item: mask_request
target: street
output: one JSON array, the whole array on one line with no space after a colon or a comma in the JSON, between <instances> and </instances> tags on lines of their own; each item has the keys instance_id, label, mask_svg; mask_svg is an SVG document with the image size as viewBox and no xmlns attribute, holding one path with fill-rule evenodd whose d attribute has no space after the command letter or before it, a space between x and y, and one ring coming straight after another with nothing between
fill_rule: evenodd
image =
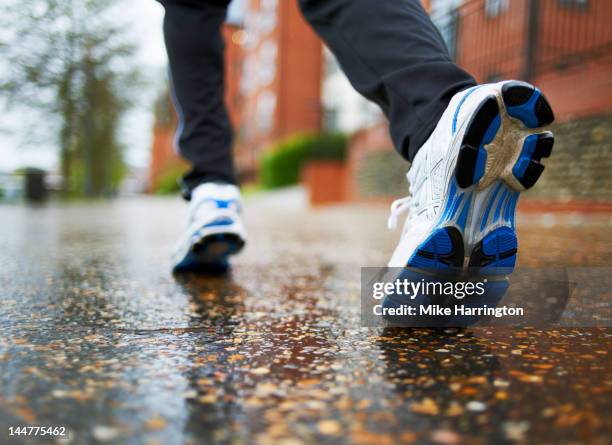
<instances>
[{"instance_id":1,"label":"street","mask_svg":"<svg viewBox=\"0 0 612 445\"><path fill-rule=\"evenodd\" d=\"M0 443L37 443L41 438L9 435L9 428L24 425L66 426L70 437L66 443L174 444L179 443L275 444L284 445L348 443L363 444L433 443L453 445L462 443L607 444L612 440L611 422L610 330L605 328L436 330L360 327L360 266L384 266L400 234L386 230L387 206L375 204L352 204L308 209L301 189L278 191L246 197L246 221L250 238L245 252L236 258L230 277L171 276L169 256L185 220L185 205L175 197L143 197L31 207L3 204L0 208L0 281L2 292L0 311ZM541 214L532 212L519 215L519 263L524 266L612 266L612 215Z\"/></svg>"}]
</instances>

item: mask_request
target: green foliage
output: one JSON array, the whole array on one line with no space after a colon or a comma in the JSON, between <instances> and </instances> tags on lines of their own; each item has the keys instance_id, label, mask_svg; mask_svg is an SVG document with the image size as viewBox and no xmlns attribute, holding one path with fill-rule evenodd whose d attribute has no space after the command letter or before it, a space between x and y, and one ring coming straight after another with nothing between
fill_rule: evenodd
<instances>
[{"instance_id":1,"label":"green foliage","mask_svg":"<svg viewBox=\"0 0 612 445\"><path fill-rule=\"evenodd\" d=\"M294 136L280 142L275 146L265 150L261 163L261 182L264 188L278 188L299 182L301 169L310 160L344 160L346 156L347 136L340 133L332 134L310 134Z\"/></svg>"},{"instance_id":2,"label":"green foliage","mask_svg":"<svg viewBox=\"0 0 612 445\"><path fill-rule=\"evenodd\" d=\"M41 131L46 145L51 140L57 145L66 195L109 196L116 191L125 170L118 130L124 112L132 106L132 97L140 80L133 55L136 50L127 34L127 26L118 14L119 2L115 0L6 0L0 20L0 56L10 69L3 71L0 80L0 92L9 106L27 109L29 115L39 114L31 132ZM29 134L27 139L34 141L34 134Z\"/></svg>"},{"instance_id":3,"label":"green foliage","mask_svg":"<svg viewBox=\"0 0 612 445\"><path fill-rule=\"evenodd\" d=\"M179 193L181 188L179 183L180 179L184 173L184 168L176 167L165 172L158 180L158 184L154 192L157 194L175 194Z\"/></svg>"}]
</instances>

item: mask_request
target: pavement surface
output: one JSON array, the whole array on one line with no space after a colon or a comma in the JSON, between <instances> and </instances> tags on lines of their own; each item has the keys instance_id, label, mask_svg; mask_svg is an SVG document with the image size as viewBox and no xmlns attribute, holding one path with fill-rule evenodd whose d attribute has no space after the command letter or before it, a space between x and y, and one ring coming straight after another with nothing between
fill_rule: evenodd
<instances>
[{"instance_id":1,"label":"pavement surface","mask_svg":"<svg viewBox=\"0 0 612 445\"><path fill-rule=\"evenodd\" d=\"M243 255L237 258L232 275L226 278L174 277L169 274L169 254L186 212L177 198L138 198L96 203L54 204L38 207L1 205L0 247L0 444L37 443L43 438L9 435L9 428L24 425L66 425L70 438L56 443L180 444L203 443L283 445L348 443L381 445L405 443L465 444L611 444L611 391L610 328L540 330L471 328L439 330L359 327L359 278L361 265L385 265L398 235L386 230L387 207L376 205L347 205L308 210L299 189L248 198L246 217L251 239ZM612 266L612 218L608 215L529 214L519 217L520 264L531 266Z\"/></svg>"}]
</instances>

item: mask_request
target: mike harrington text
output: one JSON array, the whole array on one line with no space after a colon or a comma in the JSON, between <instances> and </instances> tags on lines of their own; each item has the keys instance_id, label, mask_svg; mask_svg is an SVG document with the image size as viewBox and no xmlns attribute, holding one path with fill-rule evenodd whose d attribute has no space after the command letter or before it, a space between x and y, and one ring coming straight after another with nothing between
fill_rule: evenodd
<instances>
[{"instance_id":1,"label":"mike harrington text","mask_svg":"<svg viewBox=\"0 0 612 445\"><path fill-rule=\"evenodd\" d=\"M404 304L396 307L383 307L383 305L373 305L373 311L374 315L381 316L467 316L492 316L499 318L506 316L524 316L524 308L520 307L509 307L505 306L499 307L489 307L485 305L474 307L466 305L456 305L452 307L436 305L425 305L413 306Z\"/></svg>"}]
</instances>

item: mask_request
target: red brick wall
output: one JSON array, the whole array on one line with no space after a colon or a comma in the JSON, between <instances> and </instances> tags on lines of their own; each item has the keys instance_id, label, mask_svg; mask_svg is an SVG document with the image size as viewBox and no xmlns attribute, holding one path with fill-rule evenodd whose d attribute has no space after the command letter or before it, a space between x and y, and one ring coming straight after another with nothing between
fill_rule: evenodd
<instances>
[{"instance_id":1,"label":"red brick wall","mask_svg":"<svg viewBox=\"0 0 612 445\"><path fill-rule=\"evenodd\" d=\"M176 123L175 115L172 111L170 121L164 122L156 122L153 130L151 160L150 162L148 191L152 192L156 190L160 180L168 171L173 170L179 167L186 167L186 163L179 157L174 148L174 131ZM166 98L168 102L167 106L170 107L170 99Z\"/></svg>"},{"instance_id":2,"label":"red brick wall","mask_svg":"<svg viewBox=\"0 0 612 445\"><path fill-rule=\"evenodd\" d=\"M389 129L386 120L373 127L358 131L349 141L348 152L347 172L345 176L346 183L344 188L346 200L357 200L362 198L357 179L359 169L366 159L369 154L382 151L393 151L393 145L389 135Z\"/></svg>"},{"instance_id":3,"label":"red brick wall","mask_svg":"<svg viewBox=\"0 0 612 445\"><path fill-rule=\"evenodd\" d=\"M225 101L232 125L238 128L242 119L242 110L244 99L240 93L240 81L244 57L244 52L241 44L245 37L245 32L241 28L231 25L225 25L222 30L225 42Z\"/></svg>"},{"instance_id":4,"label":"red brick wall","mask_svg":"<svg viewBox=\"0 0 612 445\"><path fill-rule=\"evenodd\" d=\"M609 18L612 14L612 2L605 0L590 0L586 8L561 6L558 0L541 0L538 27L535 78L530 80L541 88L550 100L558 120L565 120L581 116L593 115L612 110L612 73L611 68L612 54L608 49L607 57L597 54L589 61L592 50L612 41L612 28L609 24ZM525 70L528 0L512 0L507 10L492 18L485 15L484 0L468 2L461 10L457 55L458 64L474 75L479 82L484 82L497 78L521 78ZM578 53L578 60L568 56Z\"/></svg>"},{"instance_id":5,"label":"red brick wall","mask_svg":"<svg viewBox=\"0 0 612 445\"><path fill-rule=\"evenodd\" d=\"M590 116L612 111L612 71L610 67L612 63L612 54L605 59L587 62L579 66L574 66L562 71L556 71L536 76L535 84L544 91L552 106L557 122L564 122L576 118Z\"/></svg>"},{"instance_id":6,"label":"red brick wall","mask_svg":"<svg viewBox=\"0 0 612 445\"><path fill-rule=\"evenodd\" d=\"M526 0L514 0L510 2L508 10L495 17L488 17L485 13L484 0L472 1L460 10L460 27L458 33L457 62L481 82L486 81L497 74L504 73L504 77L519 77L523 66L523 51L524 37L526 33Z\"/></svg>"},{"instance_id":7,"label":"red brick wall","mask_svg":"<svg viewBox=\"0 0 612 445\"><path fill-rule=\"evenodd\" d=\"M562 63L572 62L569 60L562 60L565 56L587 52L608 46L607 53L610 54L610 43L612 39L612 27L609 20L612 16L612 2L608 0L588 0L585 7L575 6L561 6L559 0L540 0L539 44L540 48L537 57L539 64L550 63L561 58Z\"/></svg>"},{"instance_id":8,"label":"red brick wall","mask_svg":"<svg viewBox=\"0 0 612 445\"><path fill-rule=\"evenodd\" d=\"M257 171L262 151L279 139L301 132L316 131L321 130L322 112L320 103L322 67L323 60L321 43L302 16L295 1L278 1L276 27L267 34L258 36L259 40L249 49L245 49L244 60L258 53L266 42L275 44L277 48L274 79L270 84L256 89L243 98L239 137L237 141L237 163L241 171L252 174ZM261 129L261 119L257 113L258 103L264 94L273 94L276 100L272 126L268 129ZM260 5L259 0L250 0L251 14L259 11ZM250 32L247 25L246 32Z\"/></svg>"},{"instance_id":9,"label":"red brick wall","mask_svg":"<svg viewBox=\"0 0 612 445\"><path fill-rule=\"evenodd\" d=\"M317 131L321 129L322 110L321 103L321 81L323 70L322 44L310 27L305 21L295 1L279 1L280 22L279 59L277 121L277 127L276 137L285 137L301 131Z\"/></svg>"}]
</instances>

